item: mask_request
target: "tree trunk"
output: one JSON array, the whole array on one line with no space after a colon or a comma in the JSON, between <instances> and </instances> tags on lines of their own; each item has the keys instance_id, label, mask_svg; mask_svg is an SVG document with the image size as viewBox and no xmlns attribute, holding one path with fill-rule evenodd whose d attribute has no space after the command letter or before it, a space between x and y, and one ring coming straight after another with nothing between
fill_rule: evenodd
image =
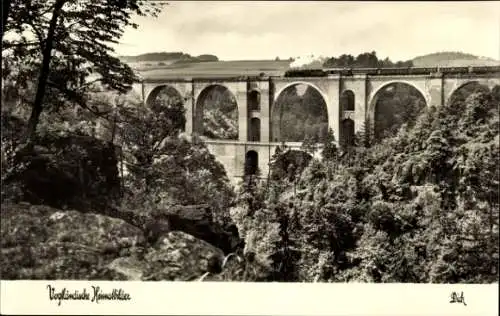
<instances>
[{"instance_id":1,"label":"tree trunk","mask_svg":"<svg viewBox=\"0 0 500 316\"><path fill-rule=\"evenodd\" d=\"M39 75L36 96L32 108L31 114L28 123L25 139L28 146L31 146L36 133L36 129L39 122L39 118L43 110L43 100L45 93L50 70L51 55L52 53L54 37L58 19L61 13L61 10L66 0L57 0L54 6L53 15L50 22L44 49L43 50L42 68Z\"/></svg>"},{"instance_id":2,"label":"tree trunk","mask_svg":"<svg viewBox=\"0 0 500 316\"><path fill-rule=\"evenodd\" d=\"M3 36L5 32L5 28L8 17L10 12L11 6L11 0L2 0L2 16L1 35L1 39L3 43Z\"/></svg>"}]
</instances>

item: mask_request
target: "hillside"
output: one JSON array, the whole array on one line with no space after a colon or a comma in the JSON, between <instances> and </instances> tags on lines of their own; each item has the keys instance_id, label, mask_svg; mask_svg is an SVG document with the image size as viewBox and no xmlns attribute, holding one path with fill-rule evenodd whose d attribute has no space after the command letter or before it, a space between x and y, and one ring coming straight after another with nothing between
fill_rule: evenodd
<instances>
[{"instance_id":1,"label":"hillside","mask_svg":"<svg viewBox=\"0 0 500 316\"><path fill-rule=\"evenodd\" d=\"M210 54L204 54L197 56L192 56L188 54L181 52L154 52L152 53L147 53L134 56L120 56L119 58L124 62L130 65L133 69L139 70L162 67L174 65L181 65L193 63L211 62L215 62L219 60L217 56Z\"/></svg>"},{"instance_id":2,"label":"hillside","mask_svg":"<svg viewBox=\"0 0 500 316\"><path fill-rule=\"evenodd\" d=\"M500 61L489 58L481 57L470 54L459 52L438 52L416 57L412 60L415 67L428 67L437 66L448 67L471 66L493 66L500 65Z\"/></svg>"},{"instance_id":3,"label":"hillside","mask_svg":"<svg viewBox=\"0 0 500 316\"><path fill-rule=\"evenodd\" d=\"M262 73L269 75L282 75L289 67L290 61L258 60L247 60L243 61L226 61L204 62L178 63L170 65L157 63L140 67L131 65L135 70L139 72L142 77L151 79L158 78L163 78L183 76L194 77L230 76L258 76Z\"/></svg>"},{"instance_id":4,"label":"hillside","mask_svg":"<svg viewBox=\"0 0 500 316\"><path fill-rule=\"evenodd\" d=\"M195 61L199 62L206 61L218 61L218 57L214 55L208 54L204 54L197 56L192 56L188 54L181 52L155 52L151 53L147 53L134 56L120 56L119 58L123 61L128 63L147 62L161 62L168 61L172 62L185 61Z\"/></svg>"}]
</instances>

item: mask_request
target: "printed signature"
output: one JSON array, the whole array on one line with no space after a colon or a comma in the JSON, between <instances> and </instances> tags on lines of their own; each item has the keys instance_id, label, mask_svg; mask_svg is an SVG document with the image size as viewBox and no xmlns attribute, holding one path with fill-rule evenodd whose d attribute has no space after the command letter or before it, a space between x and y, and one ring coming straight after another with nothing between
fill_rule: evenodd
<instances>
[{"instance_id":1,"label":"printed signature","mask_svg":"<svg viewBox=\"0 0 500 316\"><path fill-rule=\"evenodd\" d=\"M452 292L451 294L451 298L450 303L463 303L465 307L466 306L468 305L465 303L464 296L463 292L460 293L460 297L457 293L458 292Z\"/></svg>"}]
</instances>

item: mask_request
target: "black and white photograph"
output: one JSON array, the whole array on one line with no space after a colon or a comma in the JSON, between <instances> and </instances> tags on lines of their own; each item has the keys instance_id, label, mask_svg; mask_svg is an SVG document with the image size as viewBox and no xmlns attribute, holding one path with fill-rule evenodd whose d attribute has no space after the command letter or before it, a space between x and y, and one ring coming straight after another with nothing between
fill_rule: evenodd
<instances>
[{"instance_id":1,"label":"black and white photograph","mask_svg":"<svg viewBox=\"0 0 500 316\"><path fill-rule=\"evenodd\" d=\"M265 1L62 0L2 0L1 189L1 280L151 281L281 283L497 284L499 276L500 134L500 2ZM123 299L129 294L116 290L100 294L104 299ZM464 293L456 292L446 299L463 303ZM49 285L46 297L56 298L59 290Z\"/></svg>"}]
</instances>

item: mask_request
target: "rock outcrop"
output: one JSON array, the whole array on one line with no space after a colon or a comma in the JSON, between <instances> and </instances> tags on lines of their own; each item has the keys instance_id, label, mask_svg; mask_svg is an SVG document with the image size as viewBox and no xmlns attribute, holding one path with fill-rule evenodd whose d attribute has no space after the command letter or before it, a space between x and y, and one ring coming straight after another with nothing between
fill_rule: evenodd
<instances>
[{"instance_id":1,"label":"rock outcrop","mask_svg":"<svg viewBox=\"0 0 500 316\"><path fill-rule=\"evenodd\" d=\"M224 256L221 250L203 241L183 232L177 231L173 231L160 236L154 247L148 248L147 253L141 258L135 256L121 257L114 260L107 266L110 269L126 276L128 280L134 280L157 281L163 280L176 281L190 281L199 279L205 272L217 273L221 273L221 266Z\"/></svg>"},{"instance_id":2,"label":"rock outcrop","mask_svg":"<svg viewBox=\"0 0 500 316\"><path fill-rule=\"evenodd\" d=\"M22 203L18 204L2 205L1 216L1 250L2 254L1 275L2 279L104 279L126 279L123 275L118 274L104 267L106 262L121 255L132 252L144 243L144 238L141 230L120 220L97 214L89 213L85 214L75 211L61 211L45 206L37 206Z\"/></svg>"},{"instance_id":3,"label":"rock outcrop","mask_svg":"<svg viewBox=\"0 0 500 316\"><path fill-rule=\"evenodd\" d=\"M224 255L221 250L203 241L183 232L178 231L174 231L161 236L154 247L145 256L145 260L150 265L144 280L175 280L184 281L196 279L206 272L220 272L222 262Z\"/></svg>"},{"instance_id":4,"label":"rock outcrop","mask_svg":"<svg viewBox=\"0 0 500 316\"><path fill-rule=\"evenodd\" d=\"M160 235L170 231L182 231L195 237L203 240L219 248L226 254L233 252L241 243L237 229L233 224L226 227L222 227L213 221L212 213L207 205L195 205L193 206L179 206L166 210L157 211L145 224L146 237L154 244Z\"/></svg>"},{"instance_id":5,"label":"rock outcrop","mask_svg":"<svg viewBox=\"0 0 500 316\"><path fill-rule=\"evenodd\" d=\"M176 206L168 209L157 210L152 214L144 214L141 210L135 211L118 209L113 207L109 207L99 210L99 213L114 218L120 219L142 230L146 240L150 245L155 244L159 237L163 234L173 231L182 231L195 237L203 240L220 249L226 254L232 253L237 249L242 247L242 240L239 236L237 227L233 224L222 226L213 220L212 211L207 204L198 205Z\"/></svg>"},{"instance_id":6,"label":"rock outcrop","mask_svg":"<svg viewBox=\"0 0 500 316\"><path fill-rule=\"evenodd\" d=\"M46 206L22 204L3 204L1 212L1 259L0 270L2 279L73 279L96 280L196 280L206 273L219 274L224 257L223 251L203 240L181 231L171 231L160 234L154 244L148 244L141 229L122 220L99 214L78 212L73 210L63 211Z\"/></svg>"}]
</instances>

